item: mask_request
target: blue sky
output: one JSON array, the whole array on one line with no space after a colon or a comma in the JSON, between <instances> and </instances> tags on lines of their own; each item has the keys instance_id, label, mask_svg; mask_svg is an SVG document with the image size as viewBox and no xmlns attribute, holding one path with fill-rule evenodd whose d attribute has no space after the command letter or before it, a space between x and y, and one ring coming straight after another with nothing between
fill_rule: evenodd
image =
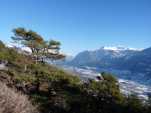
<instances>
[{"instance_id":1,"label":"blue sky","mask_svg":"<svg viewBox=\"0 0 151 113\"><path fill-rule=\"evenodd\" d=\"M103 46L113 46L122 45L128 47L140 48L144 48L151 47L151 0L0 0L0 39L6 42L9 42L12 35L12 29L18 27L24 27L28 29L32 29L42 35L46 40L53 39L58 40L62 42L62 49L65 53L74 55L81 51L89 49L90 50L97 49Z\"/></svg>"}]
</instances>

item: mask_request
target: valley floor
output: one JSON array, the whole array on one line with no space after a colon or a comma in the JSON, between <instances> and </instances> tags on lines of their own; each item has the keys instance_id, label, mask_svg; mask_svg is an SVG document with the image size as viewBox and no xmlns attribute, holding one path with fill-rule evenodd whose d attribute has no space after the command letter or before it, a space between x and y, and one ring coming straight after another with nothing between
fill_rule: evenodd
<instances>
[{"instance_id":1,"label":"valley floor","mask_svg":"<svg viewBox=\"0 0 151 113\"><path fill-rule=\"evenodd\" d=\"M145 85L135 81L131 80L130 80L124 76L123 77L117 76L118 79L121 92L126 95L134 94L136 95L141 99L146 99L144 100L148 99L148 96L151 95L151 86L149 85ZM81 68L69 66L63 66L62 68L69 72L74 73L80 76L81 79L85 81L89 79L96 79L96 75L97 76L101 74L96 71L93 71L96 69L88 67L87 66L87 70L86 68Z\"/></svg>"}]
</instances>

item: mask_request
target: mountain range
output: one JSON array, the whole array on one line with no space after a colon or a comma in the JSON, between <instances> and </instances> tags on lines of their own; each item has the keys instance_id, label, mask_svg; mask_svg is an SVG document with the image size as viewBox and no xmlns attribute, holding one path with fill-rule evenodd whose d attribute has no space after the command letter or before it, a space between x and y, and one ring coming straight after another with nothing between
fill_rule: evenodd
<instances>
[{"instance_id":1,"label":"mountain range","mask_svg":"<svg viewBox=\"0 0 151 113\"><path fill-rule=\"evenodd\" d=\"M85 51L81 52L75 56L72 60L66 62L65 64L67 65L74 66L82 68L88 68L97 71L105 71L110 72L116 75L121 78L124 78L141 82L147 84L151 84L151 48L143 49L138 49L119 47L101 47L100 49L92 51Z\"/></svg>"}]
</instances>

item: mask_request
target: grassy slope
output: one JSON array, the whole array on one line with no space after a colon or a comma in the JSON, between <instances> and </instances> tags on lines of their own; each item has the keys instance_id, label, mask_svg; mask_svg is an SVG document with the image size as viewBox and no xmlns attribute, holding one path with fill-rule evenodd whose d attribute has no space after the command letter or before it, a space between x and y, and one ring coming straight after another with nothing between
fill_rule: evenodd
<instances>
[{"instance_id":1,"label":"grassy slope","mask_svg":"<svg viewBox=\"0 0 151 113\"><path fill-rule=\"evenodd\" d=\"M14 49L4 48L6 47L1 47L0 50L0 59L3 60L7 60L8 62L8 70L1 70L0 73L0 80L6 82L9 86L14 87L27 94L30 96L34 103L39 105L39 109L43 111L43 112L47 112L52 110L56 107L58 107L57 110L62 109L64 109L60 107L64 107L65 102L63 101L68 101L71 95L70 93L73 91L67 91L72 89L69 88L75 89L73 88L80 85L80 81L78 77L73 76L66 73L62 70L52 66L45 64L40 63L36 64L33 60L31 60L30 56L26 56L22 54L17 53ZM25 65L27 69L25 71ZM34 88L38 86L38 89ZM54 106L51 109L50 106Z\"/></svg>"}]
</instances>

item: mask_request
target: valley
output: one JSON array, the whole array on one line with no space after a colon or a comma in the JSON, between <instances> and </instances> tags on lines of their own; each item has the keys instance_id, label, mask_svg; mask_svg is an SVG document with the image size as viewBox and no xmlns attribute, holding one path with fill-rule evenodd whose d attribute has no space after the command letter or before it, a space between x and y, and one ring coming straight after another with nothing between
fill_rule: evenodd
<instances>
[{"instance_id":1,"label":"valley","mask_svg":"<svg viewBox=\"0 0 151 113\"><path fill-rule=\"evenodd\" d=\"M109 72L114 73L114 74L118 80L121 92L126 95L129 96L127 95L133 94L137 95L140 99L145 99L145 100L149 98L147 97L151 95L151 85L147 84L149 83L142 82L143 75L142 77L140 73L140 78L137 78L133 76L134 77L130 77L132 76L130 72L129 71L125 71L109 70L108 71L104 69L102 69L102 72L106 71ZM100 74L97 69L93 67L92 68L90 67L82 67L84 68L80 67L82 68L67 66L63 66L62 68L68 72L74 73L80 77L83 81L88 81L90 79L96 80L96 77L99 76L100 76ZM115 73L118 75L117 77L115 74ZM121 75L123 76L120 76ZM150 81L149 82L150 84Z\"/></svg>"},{"instance_id":2,"label":"valley","mask_svg":"<svg viewBox=\"0 0 151 113\"><path fill-rule=\"evenodd\" d=\"M151 55L151 48L143 49L126 48L122 47L100 47L102 48L96 50L90 51L88 50L81 52L71 59L71 57L69 61L67 56L66 61L60 62L55 63L60 66L67 71L80 75L80 78L85 81L85 80L92 79L96 79L96 75L97 77L101 72L105 72L113 74L117 79L118 79L121 91L122 92L127 95L131 94L135 94L139 96L140 98L147 99L148 95L150 95L151 93L151 67L150 63Z\"/></svg>"}]
</instances>

